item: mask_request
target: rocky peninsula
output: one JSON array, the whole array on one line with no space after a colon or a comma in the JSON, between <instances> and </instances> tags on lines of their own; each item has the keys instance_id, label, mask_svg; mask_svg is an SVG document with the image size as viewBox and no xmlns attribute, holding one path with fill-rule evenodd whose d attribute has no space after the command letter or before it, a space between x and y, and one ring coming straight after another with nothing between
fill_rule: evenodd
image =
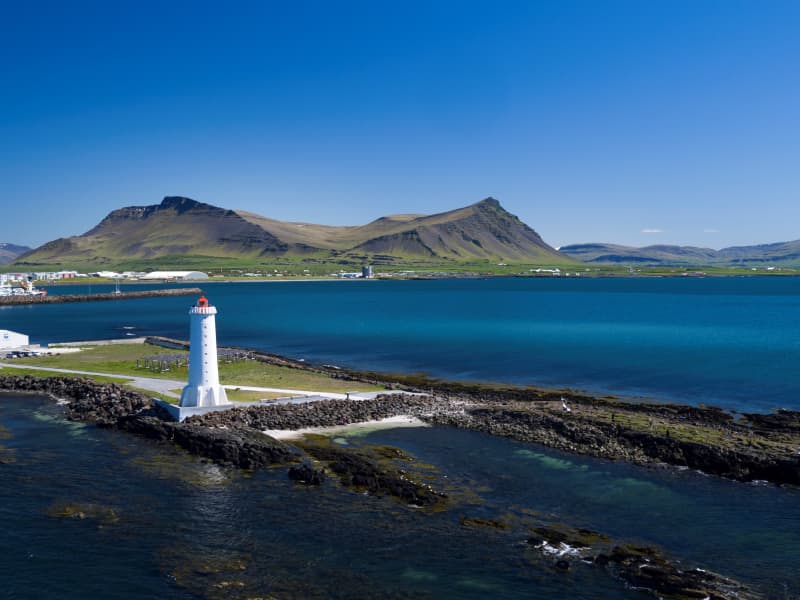
<instances>
[{"instance_id":1,"label":"rocky peninsula","mask_svg":"<svg viewBox=\"0 0 800 600\"><path fill-rule=\"evenodd\" d=\"M264 430L335 426L411 414L430 423L471 429L572 452L647 465L664 464L692 468L741 481L764 480L779 484L800 484L800 414L787 411L770 414L730 414L716 408L647 403L635 404L611 398L595 398L575 393L430 381L404 382L356 372L336 372L339 377L376 381L428 393L416 395L386 393L371 400L333 400L294 405L251 405L189 418L183 423L173 423L149 397L116 384L75 377L0 376L0 389L49 395L60 400L69 419L127 432L181 447L189 453L238 468L253 469L285 465L287 475L299 485L322 485L330 477L355 490L430 510L452 510L454 502L447 493L410 473L401 450L386 448L348 449L313 436L291 444L269 437ZM758 598L758 594L735 581L701 569L687 569L662 554L657 548L632 546L593 532L543 524L529 532L526 545L560 570L569 570L576 561L603 569L630 585L648 589L665 598ZM492 520L471 519L466 527L500 526Z\"/></svg>"}]
</instances>

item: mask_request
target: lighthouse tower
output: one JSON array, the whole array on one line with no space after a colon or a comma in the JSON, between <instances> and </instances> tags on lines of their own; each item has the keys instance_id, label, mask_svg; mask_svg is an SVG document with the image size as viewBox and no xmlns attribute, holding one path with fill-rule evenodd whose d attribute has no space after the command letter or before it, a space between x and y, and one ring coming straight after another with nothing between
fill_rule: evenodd
<instances>
[{"instance_id":1,"label":"lighthouse tower","mask_svg":"<svg viewBox=\"0 0 800 600\"><path fill-rule=\"evenodd\" d=\"M210 305L205 297L201 296L195 306L190 308L190 331L189 376L188 383L183 389L179 407L207 407L220 406L229 404L224 388L219 384L217 354L215 316L217 312L216 308Z\"/></svg>"}]
</instances>

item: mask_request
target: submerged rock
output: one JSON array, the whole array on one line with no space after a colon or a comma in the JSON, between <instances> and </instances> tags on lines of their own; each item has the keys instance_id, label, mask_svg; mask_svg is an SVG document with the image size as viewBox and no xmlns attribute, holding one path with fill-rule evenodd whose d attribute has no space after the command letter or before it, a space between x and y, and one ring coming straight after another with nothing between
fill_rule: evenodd
<instances>
[{"instance_id":1,"label":"submerged rock","mask_svg":"<svg viewBox=\"0 0 800 600\"><path fill-rule=\"evenodd\" d=\"M373 459L357 451L303 442L300 447L316 459L327 463L330 470L336 473L344 486L365 490L373 495L382 496L387 495L414 506L425 507L432 507L444 504L446 500L446 495L435 490L429 485L411 480L402 471L381 466Z\"/></svg>"},{"instance_id":2,"label":"submerged rock","mask_svg":"<svg viewBox=\"0 0 800 600\"><path fill-rule=\"evenodd\" d=\"M324 471L320 469L315 469L305 462L304 464L291 466L288 471L288 477L293 481L307 485L313 485L317 486L322 484L326 480L326 475Z\"/></svg>"},{"instance_id":3,"label":"submerged rock","mask_svg":"<svg viewBox=\"0 0 800 600\"><path fill-rule=\"evenodd\" d=\"M659 597L669 600L705 599L714 600L753 600L762 597L742 584L718 574L698 568L682 569L678 563L667 558L657 548L627 544L612 545L612 540L603 534L583 529L573 529L563 526L544 525L534 528L527 542L547 556L556 555L558 559L554 565L556 569L564 571L571 569L571 560L578 560L584 564L606 569L613 575L623 580L632 587L650 591Z\"/></svg>"}]
</instances>

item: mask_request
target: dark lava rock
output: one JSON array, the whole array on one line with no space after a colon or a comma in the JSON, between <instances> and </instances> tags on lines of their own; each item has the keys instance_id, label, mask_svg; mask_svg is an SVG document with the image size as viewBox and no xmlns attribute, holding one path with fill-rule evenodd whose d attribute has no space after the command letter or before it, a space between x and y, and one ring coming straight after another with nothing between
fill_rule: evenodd
<instances>
[{"instance_id":1,"label":"dark lava rock","mask_svg":"<svg viewBox=\"0 0 800 600\"><path fill-rule=\"evenodd\" d=\"M65 412L69 419L97 424L103 426L113 426L118 418L136 413L148 409L153 405L152 400L143 394L133 391L114 383L99 383L83 377L54 377L42 378L27 376L0 376L0 389L10 389L44 393L66 401Z\"/></svg>"},{"instance_id":2,"label":"dark lava rock","mask_svg":"<svg viewBox=\"0 0 800 600\"><path fill-rule=\"evenodd\" d=\"M755 429L768 430L796 433L800 433L800 411L792 411L780 408L777 412L768 414L750 413L743 415L752 425Z\"/></svg>"},{"instance_id":3,"label":"dark lava rock","mask_svg":"<svg viewBox=\"0 0 800 600\"><path fill-rule=\"evenodd\" d=\"M609 558L617 575L633 587L646 588L662 597L675 599L708 598L715 600L756 598L753 592L739 583L712 572L699 569L682 570L674 563L666 558L655 548L626 545L614 547Z\"/></svg>"},{"instance_id":4,"label":"dark lava rock","mask_svg":"<svg viewBox=\"0 0 800 600\"><path fill-rule=\"evenodd\" d=\"M563 543L573 548L580 549L588 548L599 543L604 543L609 541L608 537L598 532L586 529L571 529L542 525L534 528L532 536L527 539L528 545L540 546L544 541L553 546Z\"/></svg>"},{"instance_id":5,"label":"dark lava rock","mask_svg":"<svg viewBox=\"0 0 800 600\"><path fill-rule=\"evenodd\" d=\"M594 564L601 566L605 566L609 564L610 560L609 556L605 554L600 553L594 557Z\"/></svg>"},{"instance_id":6,"label":"dark lava rock","mask_svg":"<svg viewBox=\"0 0 800 600\"><path fill-rule=\"evenodd\" d=\"M341 482L344 486L364 489L371 494L379 496L388 495L414 506L431 507L442 504L446 498L445 494L435 491L431 486L410 480L402 472L381 467L376 461L355 451L312 444L301 444L302 448L315 459L328 463L329 468L339 476Z\"/></svg>"},{"instance_id":7,"label":"dark lava rock","mask_svg":"<svg viewBox=\"0 0 800 600\"><path fill-rule=\"evenodd\" d=\"M463 526L471 526L491 528L492 529L505 530L509 529L509 525L500 521L493 519L486 519L477 517L465 516L460 517L460 524Z\"/></svg>"},{"instance_id":8,"label":"dark lava rock","mask_svg":"<svg viewBox=\"0 0 800 600\"><path fill-rule=\"evenodd\" d=\"M0 389L12 389L45 393L66 400L65 411L68 418L107 427L113 427L152 439L172 442L193 454L246 469L296 461L300 455L296 449L258 431L249 429L223 429L170 421L165 413L146 396L115 384L101 384L85 378L69 377L38 378L34 377L0 376Z\"/></svg>"},{"instance_id":9,"label":"dark lava rock","mask_svg":"<svg viewBox=\"0 0 800 600\"><path fill-rule=\"evenodd\" d=\"M186 422L201 425L232 428L237 427L247 427L260 430L279 429L297 430L302 428L334 426L381 419L392 416L410 414L419 414L430 412L436 401L429 397L401 395L382 395L370 400L328 400L292 405L256 405L190 417Z\"/></svg>"},{"instance_id":10,"label":"dark lava rock","mask_svg":"<svg viewBox=\"0 0 800 600\"><path fill-rule=\"evenodd\" d=\"M244 429L230 430L164 421L154 416L135 416L118 420L118 427L123 430L157 440L173 442L192 454L205 457L217 462L224 463L247 469L253 469L269 465L296 461L299 457L298 451L294 448L258 431Z\"/></svg>"},{"instance_id":11,"label":"dark lava rock","mask_svg":"<svg viewBox=\"0 0 800 600\"><path fill-rule=\"evenodd\" d=\"M668 559L657 549L649 546L615 545L606 553L611 544L610 538L594 531L582 529L571 529L565 526L542 525L534 529L527 543L538 548L545 542L553 546L564 544L579 549L585 563L606 569L632 587L649 590L660 598L679 600L709 598L713 600L750 600L760 597L748 588L735 581L712 572L699 569L681 569L677 563ZM560 559L555 564L556 569L567 571L571 566L568 560ZM597 552L599 546L603 551Z\"/></svg>"},{"instance_id":12,"label":"dark lava rock","mask_svg":"<svg viewBox=\"0 0 800 600\"><path fill-rule=\"evenodd\" d=\"M307 485L320 485L326 480L326 475L324 471L320 469L315 469L305 462L304 464L291 466L288 471L288 477L293 481Z\"/></svg>"}]
</instances>

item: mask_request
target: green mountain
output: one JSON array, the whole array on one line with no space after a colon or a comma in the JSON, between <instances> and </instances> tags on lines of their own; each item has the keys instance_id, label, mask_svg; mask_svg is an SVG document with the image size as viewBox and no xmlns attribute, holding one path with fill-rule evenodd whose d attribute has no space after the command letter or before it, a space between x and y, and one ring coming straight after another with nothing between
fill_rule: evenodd
<instances>
[{"instance_id":1,"label":"green mountain","mask_svg":"<svg viewBox=\"0 0 800 600\"><path fill-rule=\"evenodd\" d=\"M751 266L768 265L785 266L800 265L800 240L795 241L751 246L730 247L719 250L688 246L656 245L639 248L619 245L599 243L562 246L559 251L579 261L598 264L677 266Z\"/></svg>"},{"instance_id":2,"label":"green mountain","mask_svg":"<svg viewBox=\"0 0 800 600\"><path fill-rule=\"evenodd\" d=\"M367 261L377 264L433 264L483 261L534 264L563 264L573 262L545 243L535 231L502 208L497 200L490 198L460 209L433 215L398 215L383 217L366 225L339 227L278 221L248 212L225 209L182 197L167 197L158 205L124 208L113 211L94 228L82 235L54 240L19 257L15 264L26 267L65 266L97 268L136 264L142 267L170 264L217 264L221 261L240 261L266 264L279 259L316 263L358 264Z\"/></svg>"},{"instance_id":3,"label":"green mountain","mask_svg":"<svg viewBox=\"0 0 800 600\"><path fill-rule=\"evenodd\" d=\"M9 243L0 243L0 264L4 264L12 261L19 256L31 250L30 247L17 245Z\"/></svg>"}]
</instances>

